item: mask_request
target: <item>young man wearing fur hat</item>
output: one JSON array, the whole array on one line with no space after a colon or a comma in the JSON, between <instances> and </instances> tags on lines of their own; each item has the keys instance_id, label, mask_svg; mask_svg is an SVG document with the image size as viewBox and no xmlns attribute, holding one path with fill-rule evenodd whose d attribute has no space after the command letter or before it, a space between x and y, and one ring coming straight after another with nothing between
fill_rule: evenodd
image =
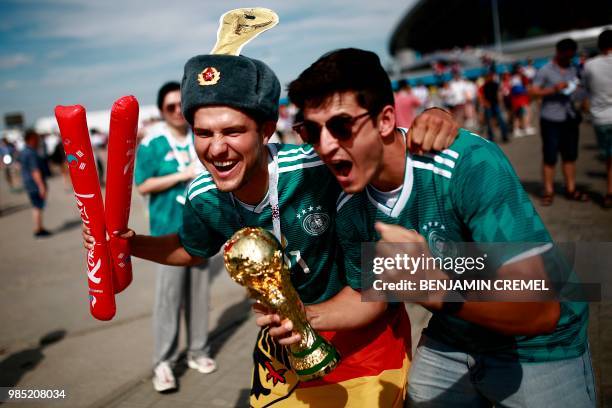
<instances>
[{"instance_id":1,"label":"young man wearing fur hat","mask_svg":"<svg viewBox=\"0 0 612 408\"><path fill-rule=\"evenodd\" d=\"M265 143L274 132L278 114L280 84L274 72L262 62L242 56L216 55L200 55L187 61L181 88L183 114L193 128L197 155L207 170L191 183L184 208L183 225L179 233L160 237L141 236L129 231L122 236L130 241L132 255L159 263L173 265L194 265L215 254L233 233L245 226L259 226L273 231L284 245L284 252L289 259L291 279L304 304L314 304L327 300L344 290L336 258L335 207L341 188L310 146L277 145ZM252 406L262 406L274 402L293 406L300 401L324 401L342 405L359 406L368 401L386 401L383 405L399 406L403 403L407 365L405 343L406 337L398 335L398 330L409 338L410 332L406 316L396 311L386 314L375 304L364 304L362 308L355 308L342 327L314 327L320 330L343 330L322 333L336 344L343 357L339 366L322 380L299 384L294 373L282 364L284 347L264 347L260 341L254 354L255 364L251 402ZM411 140L419 140L422 148L446 144L456 135L456 127L450 116L442 112L430 111L415 120L418 124ZM388 347L396 352L382 359L379 349ZM370 350L368 372L359 369ZM352 119L340 124L346 127L358 127L358 123ZM86 248L93 239L85 232ZM383 382L395 385L382 387ZM266 335L264 330L260 335L260 340Z\"/></svg>"}]
</instances>

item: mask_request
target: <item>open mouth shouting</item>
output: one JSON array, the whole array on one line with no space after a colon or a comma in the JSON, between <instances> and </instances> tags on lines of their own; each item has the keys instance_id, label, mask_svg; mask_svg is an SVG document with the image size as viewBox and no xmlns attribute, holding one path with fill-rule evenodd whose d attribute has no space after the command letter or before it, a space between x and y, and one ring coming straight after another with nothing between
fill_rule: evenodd
<instances>
[{"instance_id":1,"label":"open mouth shouting","mask_svg":"<svg viewBox=\"0 0 612 408\"><path fill-rule=\"evenodd\" d=\"M334 160L329 163L329 166L336 177L341 184L348 183L349 176L353 167L353 163L348 160Z\"/></svg>"}]
</instances>

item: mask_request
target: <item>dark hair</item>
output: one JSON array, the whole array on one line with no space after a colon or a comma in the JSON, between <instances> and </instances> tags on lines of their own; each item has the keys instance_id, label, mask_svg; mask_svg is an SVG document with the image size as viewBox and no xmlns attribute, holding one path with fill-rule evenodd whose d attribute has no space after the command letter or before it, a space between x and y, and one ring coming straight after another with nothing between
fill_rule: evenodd
<instances>
[{"instance_id":1,"label":"dark hair","mask_svg":"<svg viewBox=\"0 0 612 408\"><path fill-rule=\"evenodd\" d=\"M598 48L602 51L612 48L612 30L608 29L605 29L607 30L602 31L598 37Z\"/></svg>"},{"instance_id":2,"label":"dark hair","mask_svg":"<svg viewBox=\"0 0 612 408\"><path fill-rule=\"evenodd\" d=\"M348 92L355 92L358 104L369 111L371 116L378 115L386 105L394 105L394 97L391 83L376 54L372 52L353 48L345 48L326 53L308 68L300 74L298 78L290 83L288 89L288 97L295 105L301 109L306 105L318 107L322 105L327 99L337 93Z\"/></svg>"},{"instance_id":3,"label":"dark hair","mask_svg":"<svg viewBox=\"0 0 612 408\"><path fill-rule=\"evenodd\" d=\"M167 94L174 91L179 91L180 89L180 84L175 81L171 81L166 83L159 89L157 99L157 105L159 110L162 111L163 105L164 100Z\"/></svg>"},{"instance_id":4,"label":"dark hair","mask_svg":"<svg viewBox=\"0 0 612 408\"><path fill-rule=\"evenodd\" d=\"M557 42L555 48L556 46L556 51L561 52L572 51L576 51L578 47L577 46L577 42L570 38L566 38Z\"/></svg>"},{"instance_id":5,"label":"dark hair","mask_svg":"<svg viewBox=\"0 0 612 408\"><path fill-rule=\"evenodd\" d=\"M36 132L36 130L32 128L29 128L25 131L24 136L24 140L27 144L31 139L35 138L38 138L39 136L38 132Z\"/></svg>"}]
</instances>

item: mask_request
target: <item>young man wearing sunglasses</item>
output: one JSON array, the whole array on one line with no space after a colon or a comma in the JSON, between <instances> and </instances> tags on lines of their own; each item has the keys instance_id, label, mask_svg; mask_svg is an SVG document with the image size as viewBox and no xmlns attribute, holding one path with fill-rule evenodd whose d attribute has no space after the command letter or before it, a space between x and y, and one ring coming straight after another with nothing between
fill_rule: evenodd
<instances>
[{"instance_id":1,"label":"young man wearing sunglasses","mask_svg":"<svg viewBox=\"0 0 612 408\"><path fill-rule=\"evenodd\" d=\"M260 226L271 230L283 244L294 286L305 304L315 304L329 299L343 290L344 283L339 274L335 217L336 200L341 188L310 146L265 144L277 125L280 85L276 75L262 62L242 56L200 55L187 61L181 89L183 115L193 129L197 155L207 170L192 182L187 193L183 214L183 224L179 233L158 237L141 236L129 231L122 236L130 241L131 255L164 264L175 265L193 265L216 253L233 233L244 226ZM255 361L250 402L252 406L264 406L273 403L286 406L309 401L317 407L323 401L334 406L357 406L378 404L381 399L386 405L401 406L405 390L406 364L405 338L398 333L410 334L405 315L395 314L381 318L368 310L380 307L374 303L354 308L340 328L346 331L324 333L340 350L342 359L338 367L323 380L300 384L293 373L282 364L284 348L271 345L264 330L260 335L254 355ZM412 136L424 148L437 143L445 144L457 134L452 119L445 113L429 112L418 119L419 127ZM389 356L380 356L381 345L395 351ZM92 238L85 229L85 246L90 247ZM348 123L338 123L341 128L349 127ZM363 365L363 359L368 357L369 364ZM442 126L447 132L438 132Z\"/></svg>"},{"instance_id":2,"label":"young man wearing sunglasses","mask_svg":"<svg viewBox=\"0 0 612 408\"><path fill-rule=\"evenodd\" d=\"M376 54L355 49L343 49L324 55L289 85L289 99L304 111L304 122L296 125L302 139L312 144L345 190L337 202L337 230L344 256L347 282L354 289L353 298L361 289L361 243L375 241L417 243L439 249L455 242L509 242L550 243L551 239L507 159L496 145L462 129L450 148L431 155L413 155L406 152L406 131L396 128L391 84ZM446 303L442 301L421 302L434 315L424 332L410 370L409 399L416 406L438 407L455 406L595 406L594 385L586 332L588 317L587 303L531 302L480 302ZM496 271L499 276L546 276L543 261L551 245L542 245L530 253L504 253ZM341 303L334 299L306 308L311 318L332 325L350 308L350 301ZM278 337L287 336L287 331L280 327L273 333ZM288 344L300 338L292 335L284 340Z\"/></svg>"},{"instance_id":3,"label":"young man wearing sunglasses","mask_svg":"<svg viewBox=\"0 0 612 408\"><path fill-rule=\"evenodd\" d=\"M164 84L158 91L157 105L164 120L150 129L138 147L135 166L135 180L139 193L148 197L150 230L154 237L178 232L181 224L185 191L189 183L198 173L199 165L194 148L193 136L181 112L180 83L173 81ZM205 374L215 370L215 362L209 357L208 328L209 278L207 264L205 260L201 265L186 267L159 265L156 278L156 292L153 313L154 346L153 365L153 384L156 391L162 392L177 388L172 368L179 356L178 342L181 311L184 307L187 332L188 366Z\"/></svg>"}]
</instances>

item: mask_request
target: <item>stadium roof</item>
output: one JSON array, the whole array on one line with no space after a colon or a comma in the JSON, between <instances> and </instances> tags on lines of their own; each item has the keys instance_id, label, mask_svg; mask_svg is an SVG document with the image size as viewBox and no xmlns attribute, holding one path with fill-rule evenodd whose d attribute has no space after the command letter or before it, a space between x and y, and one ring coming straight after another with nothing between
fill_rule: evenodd
<instances>
[{"instance_id":1,"label":"stadium roof","mask_svg":"<svg viewBox=\"0 0 612 408\"><path fill-rule=\"evenodd\" d=\"M492 14L492 0L419 0L407 13L396 28L391 37L389 47L390 54L394 56L401 50L410 49L423 53L468 46L474 47L494 44L494 34ZM612 1L592 0L498 0L498 6L502 42L508 42L536 37L561 32L612 24Z\"/></svg>"}]
</instances>

